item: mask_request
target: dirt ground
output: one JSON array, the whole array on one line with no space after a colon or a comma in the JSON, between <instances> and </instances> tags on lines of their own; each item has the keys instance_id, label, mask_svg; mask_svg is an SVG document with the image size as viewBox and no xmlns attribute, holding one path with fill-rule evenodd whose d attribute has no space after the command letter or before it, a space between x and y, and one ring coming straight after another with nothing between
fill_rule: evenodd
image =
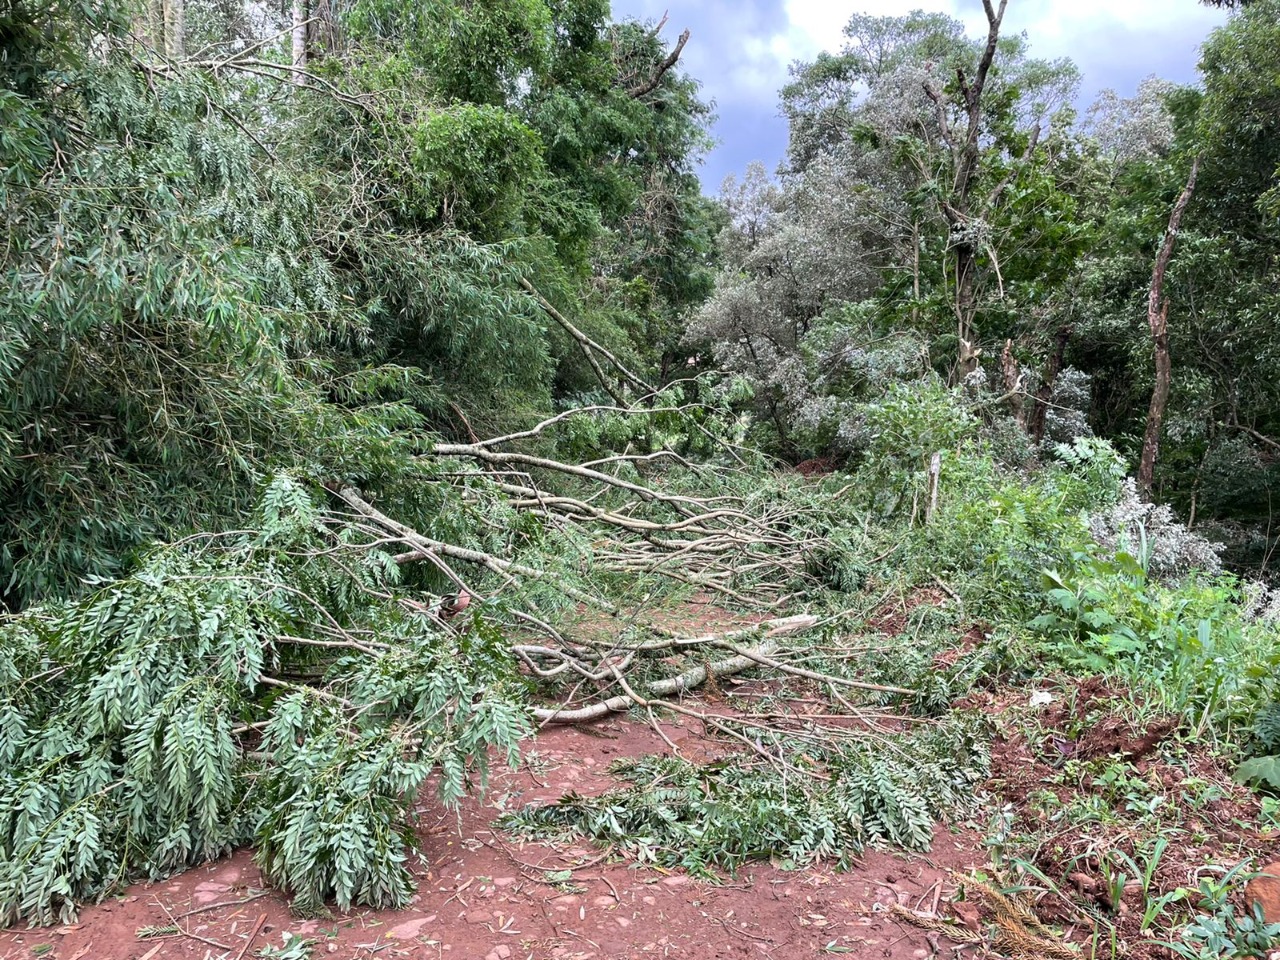
<instances>
[{"instance_id":1,"label":"dirt ground","mask_svg":"<svg viewBox=\"0 0 1280 960\"><path fill-rule=\"evenodd\" d=\"M992 920L988 910L957 894L955 877L991 867L983 832L973 825L939 827L927 856L869 849L848 873L824 866L790 872L760 863L718 883L632 863L607 850L517 840L496 830L493 822L506 810L575 792L591 796L618 785L606 768L616 759L670 751L668 740L690 761L714 760L727 750L689 717L661 722L665 739L645 723L617 715L593 725L549 728L525 745L521 769L496 768L486 794L469 796L458 814L446 814L424 797L420 857L410 861L419 894L401 911L359 910L318 920L292 917L286 897L267 888L249 850L157 883L135 884L118 896L83 910L78 923L58 928L0 931L0 959L97 960L239 960L272 955L290 934L309 940L313 958L453 958L459 960L618 960L625 958L760 958L776 960L837 956L891 960L984 955L982 945L961 948L895 914L894 904L928 915L950 917L971 931ZM1112 848L1133 852L1137 839L1122 817L1098 834L1052 823L1031 800L1049 788L1063 802L1098 791L1090 782L1068 783L1054 774L1065 759L1115 758L1171 796L1185 814L1184 833L1169 847L1154 876L1153 893L1195 886L1205 864L1280 858L1280 834L1256 828L1258 799L1232 781L1216 759L1193 752L1181 767L1159 758L1160 745L1180 734L1172 717L1149 717L1140 728L1126 719L1128 694L1092 677L1048 696L1027 725L1028 690L1017 687L973 691L954 706L986 713L998 721L987 793L1042 838L1034 861L1048 876L1067 877L1066 889L1040 898L1034 910L1085 948L1092 928L1080 904L1099 910L1099 853ZM804 684L733 680L731 690L711 686L702 692L721 711L734 709L721 696L784 695L805 714ZM882 635L899 632L915 606L948 602L942 591L923 590L874 612L870 625ZM1111 920L1134 960L1168 956L1137 931L1138 913L1126 885L1124 907ZM743 621L703 601L672 613L672 627L708 631ZM939 670L986 641L976 625L959 636L956 649L935 658ZM1209 801L1187 806L1184 792L1192 782Z\"/></svg>"},{"instance_id":2,"label":"dirt ground","mask_svg":"<svg viewBox=\"0 0 1280 960\"><path fill-rule=\"evenodd\" d=\"M787 872L762 864L719 884L603 858L595 849L515 841L494 831L492 819L514 804L554 798L571 789L590 796L615 784L604 768L616 758L668 750L651 728L619 717L588 728L550 728L528 746L521 770L497 772L484 799L470 798L459 815L442 816L424 830L422 860L413 865L420 889L414 904L402 911L360 910L320 921L291 918L285 897L268 891L248 851L157 883L137 884L104 903L84 909L76 925L0 933L0 957L57 960L241 960L282 944L286 932L312 939L314 958L452 957L456 960L587 960L591 958L761 958L779 960L832 956L902 960L952 954L937 935L905 924L886 911L894 902L928 911L951 892L947 869L965 870L985 860L979 833L941 828L927 857L868 850L855 871L840 874L825 868ZM686 756L695 757L705 744L690 728L664 723L664 729ZM138 931L177 924L184 933L144 939ZM572 881L553 886L546 872L572 870Z\"/></svg>"}]
</instances>

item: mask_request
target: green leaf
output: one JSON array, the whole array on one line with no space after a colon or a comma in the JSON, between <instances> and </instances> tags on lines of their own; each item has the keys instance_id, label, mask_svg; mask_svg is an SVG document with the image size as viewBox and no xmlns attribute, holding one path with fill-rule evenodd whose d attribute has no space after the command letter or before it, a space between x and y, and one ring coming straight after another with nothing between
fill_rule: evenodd
<instances>
[{"instance_id":1,"label":"green leaf","mask_svg":"<svg viewBox=\"0 0 1280 960\"><path fill-rule=\"evenodd\" d=\"M1280 789L1280 755L1256 758L1245 761L1238 766L1234 774L1234 779L1241 783L1263 783L1275 789Z\"/></svg>"}]
</instances>

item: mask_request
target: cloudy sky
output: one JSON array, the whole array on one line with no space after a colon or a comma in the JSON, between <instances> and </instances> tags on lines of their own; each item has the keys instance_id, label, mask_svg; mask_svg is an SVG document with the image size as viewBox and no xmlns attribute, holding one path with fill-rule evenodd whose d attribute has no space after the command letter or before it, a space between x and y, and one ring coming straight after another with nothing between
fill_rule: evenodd
<instances>
[{"instance_id":1,"label":"cloudy sky","mask_svg":"<svg viewBox=\"0 0 1280 960\"><path fill-rule=\"evenodd\" d=\"M704 83L704 95L715 101L719 118L715 132L721 143L709 156L701 174L706 191L716 193L725 174L741 172L750 161L760 159L771 169L783 158L787 127L779 116L777 91L786 81L789 64L810 59L820 50L838 50L842 43L841 29L853 11L895 16L917 8L948 13L966 22L975 36L986 32L981 0L732 0L613 0L614 16L656 19L669 12L668 36L671 41L687 26L693 34L682 59L685 69ZM1202 6L1194 0L1010 0L1004 23L1004 33L1026 31L1033 55L1048 58L1071 57L1082 70L1081 107L1087 106L1101 89L1112 87L1122 96L1131 96L1140 80L1152 73L1177 82L1194 82L1199 45L1226 14Z\"/></svg>"}]
</instances>

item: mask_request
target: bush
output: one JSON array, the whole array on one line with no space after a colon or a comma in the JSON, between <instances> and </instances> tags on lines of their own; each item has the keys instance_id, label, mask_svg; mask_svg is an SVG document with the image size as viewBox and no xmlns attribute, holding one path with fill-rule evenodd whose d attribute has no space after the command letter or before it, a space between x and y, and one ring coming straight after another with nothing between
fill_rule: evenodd
<instances>
[{"instance_id":1,"label":"bush","mask_svg":"<svg viewBox=\"0 0 1280 960\"><path fill-rule=\"evenodd\" d=\"M1071 569L1045 572L1044 597L1048 610L1030 622L1037 634L1036 653L1072 671L1116 675L1158 707L1181 714L1197 734L1223 738L1250 718L1275 688L1275 669L1280 663L1280 644L1274 630L1245 623L1241 615L1240 593L1234 579L1200 574L1188 577L1175 587L1152 580L1140 560L1121 551L1112 558L1084 554Z\"/></svg>"}]
</instances>

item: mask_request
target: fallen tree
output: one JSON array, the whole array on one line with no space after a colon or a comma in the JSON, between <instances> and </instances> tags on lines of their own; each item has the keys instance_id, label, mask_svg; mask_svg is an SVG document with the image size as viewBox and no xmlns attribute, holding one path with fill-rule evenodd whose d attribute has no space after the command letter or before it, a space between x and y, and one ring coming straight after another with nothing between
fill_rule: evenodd
<instances>
[{"instance_id":1,"label":"fallen tree","mask_svg":"<svg viewBox=\"0 0 1280 960\"><path fill-rule=\"evenodd\" d=\"M765 748L738 721L678 702L706 680L752 669L815 678L830 685L895 690L790 664L789 638L825 624L807 613L697 636L672 633L608 596L610 576L644 576L656 589L703 590L758 611L770 609L808 578L806 554L824 543L794 524L796 510L731 494L700 496L645 480L636 467L697 471L676 455L625 454L581 466L509 447L537 436L552 420L521 435L463 445L438 444L426 457L451 463L434 482L505 499L508 508L542 526L546 543L590 543L590 575L573 584L553 551L485 550L424 534L385 513L351 485L328 485L332 504L305 482L283 475L268 484L251 528L219 535L197 535L153 550L129 577L103 584L83 601L31 609L0 624L0 921L46 923L74 918L77 907L130 878L162 876L252 842L267 879L292 893L298 908L401 905L413 892L406 860L417 796L431 778L440 803L455 804L496 754L513 761L533 722L584 722L619 710L680 711L774 765L790 765L783 742ZM567 629L538 607L539 591L550 591L614 625L606 636ZM405 586L405 572L424 563L467 604ZM559 705L529 705L527 681L540 682ZM556 678L575 681L566 698Z\"/></svg>"}]
</instances>

